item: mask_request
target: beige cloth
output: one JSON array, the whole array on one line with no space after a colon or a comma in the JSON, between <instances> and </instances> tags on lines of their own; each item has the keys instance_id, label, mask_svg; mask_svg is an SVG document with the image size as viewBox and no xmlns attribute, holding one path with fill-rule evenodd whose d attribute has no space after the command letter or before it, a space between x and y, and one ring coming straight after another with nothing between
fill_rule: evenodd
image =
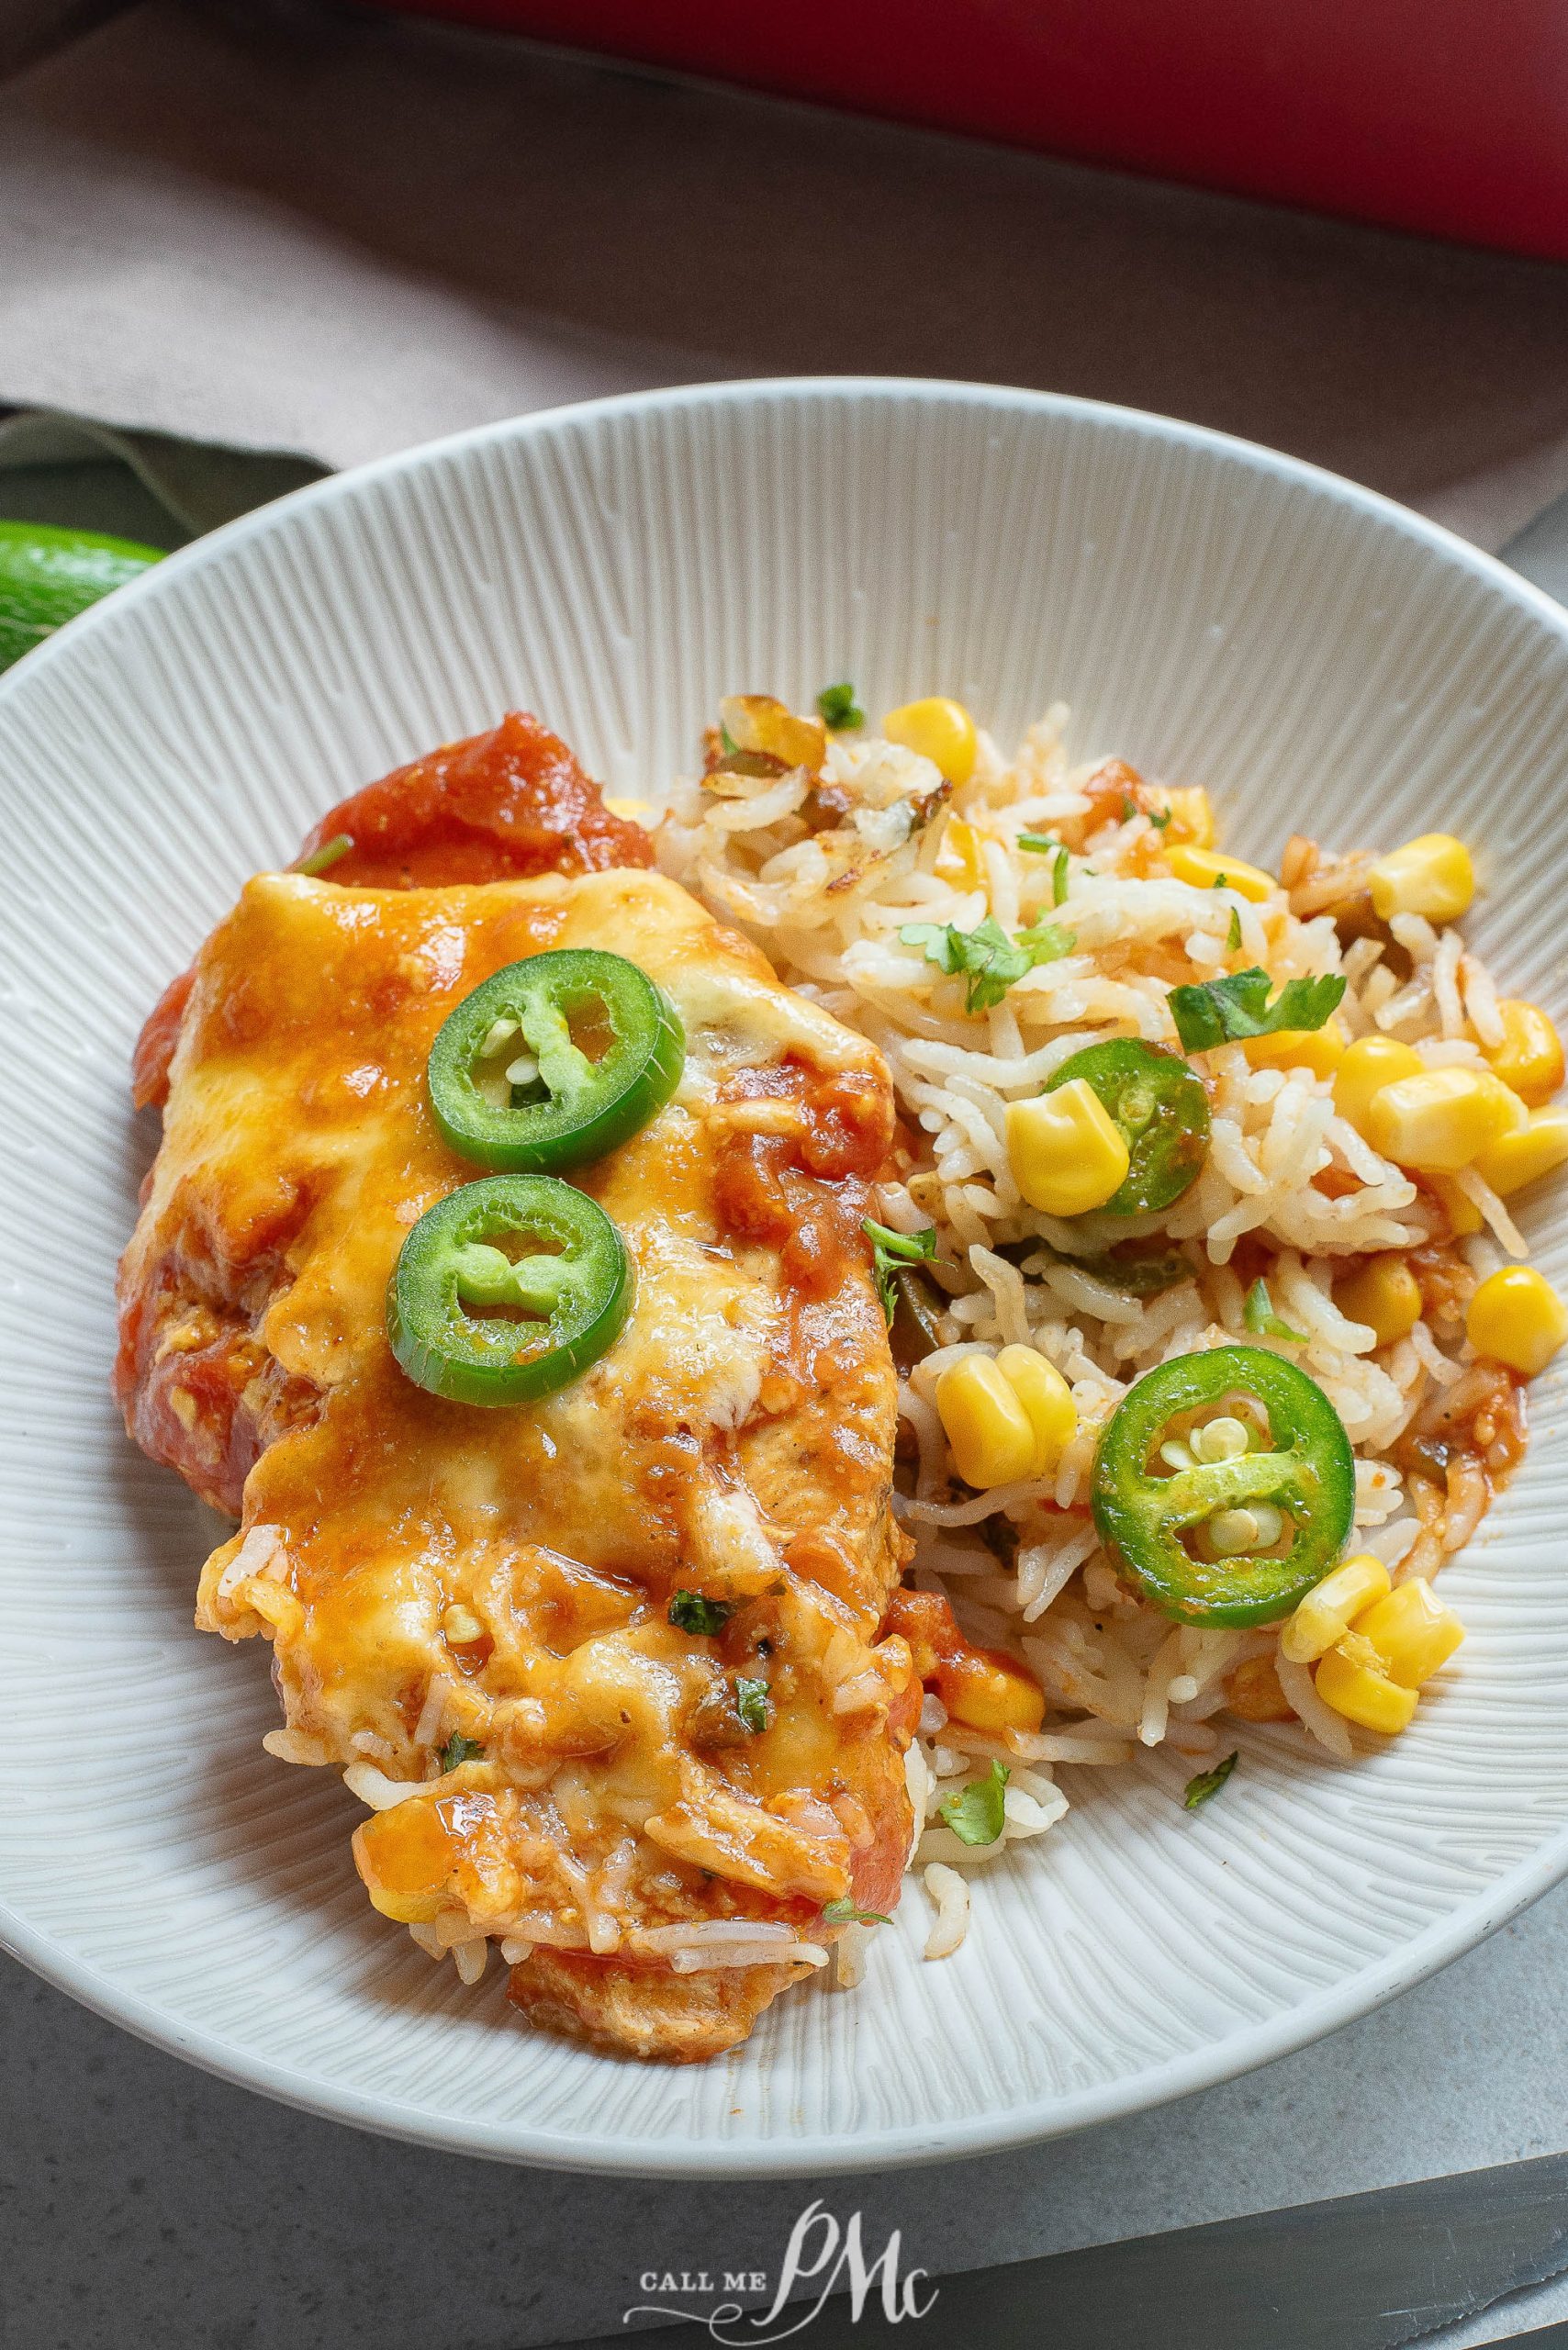
<instances>
[{"instance_id":1,"label":"beige cloth","mask_svg":"<svg viewBox=\"0 0 1568 2350\"><path fill-rule=\"evenodd\" d=\"M1294 451L1404 498L1494 546L1568 486L1568 271L1408 239L679 82L623 74L555 54L396 22L250 12L243 18L147 0L0 88L0 398L212 442L303 452L337 466L514 411L638 385L764 373L869 371L998 380L1069 390L1191 418Z\"/></svg>"}]
</instances>

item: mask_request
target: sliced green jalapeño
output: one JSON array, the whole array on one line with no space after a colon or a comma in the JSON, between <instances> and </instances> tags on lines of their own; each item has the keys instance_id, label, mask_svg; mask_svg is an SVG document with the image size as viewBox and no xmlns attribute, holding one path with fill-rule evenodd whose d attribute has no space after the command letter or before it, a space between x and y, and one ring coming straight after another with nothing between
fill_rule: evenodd
<instances>
[{"instance_id":1,"label":"sliced green jalape\u00f1o","mask_svg":"<svg viewBox=\"0 0 1568 2350\"><path fill-rule=\"evenodd\" d=\"M1337 1561L1352 1528L1355 1464L1345 1427L1323 1391L1295 1365L1260 1348L1230 1346L1173 1359L1139 1378L1108 1422L1099 1442L1092 1477L1092 1510L1099 1534L1129 1580L1157 1606L1179 1620L1204 1626L1248 1627L1286 1616ZM1212 1423L1217 1438L1223 1416L1233 1457L1204 1458L1193 1438ZM1256 1549L1215 1556L1216 1550L1249 1523L1258 1537Z\"/></svg>"},{"instance_id":2,"label":"sliced green jalape\u00f1o","mask_svg":"<svg viewBox=\"0 0 1568 2350\"><path fill-rule=\"evenodd\" d=\"M511 1171L551 1172L595 1161L630 1138L671 1098L684 1068L685 1035L678 1013L644 970L618 955L593 948L547 951L511 964L487 979L447 1017L431 1050L426 1078L431 1112L451 1149L480 1166Z\"/></svg>"},{"instance_id":3,"label":"sliced green jalape\u00f1o","mask_svg":"<svg viewBox=\"0 0 1568 2350\"><path fill-rule=\"evenodd\" d=\"M1200 1171L1208 1150L1210 1132L1208 1097L1202 1080L1184 1059L1167 1050L1133 1039L1117 1039L1092 1046L1072 1056L1053 1073L1046 1091L1080 1078L1088 1083L1122 1134L1129 1152L1129 1173L1100 1212L1116 1215L1140 1214L1168 1208L1189 1189Z\"/></svg>"},{"instance_id":4,"label":"sliced green jalape\u00f1o","mask_svg":"<svg viewBox=\"0 0 1568 2350\"><path fill-rule=\"evenodd\" d=\"M597 1203L562 1181L537 1175L505 1175L465 1183L427 1212L408 1234L388 1286L386 1324L393 1353L407 1376L428 1392L451 1401L484 1405L512 1405L541 1398L575 1380L612 1345L624 1325L633 1300L632 1269L619 1231Z\"/></svg>"}]
</instances>

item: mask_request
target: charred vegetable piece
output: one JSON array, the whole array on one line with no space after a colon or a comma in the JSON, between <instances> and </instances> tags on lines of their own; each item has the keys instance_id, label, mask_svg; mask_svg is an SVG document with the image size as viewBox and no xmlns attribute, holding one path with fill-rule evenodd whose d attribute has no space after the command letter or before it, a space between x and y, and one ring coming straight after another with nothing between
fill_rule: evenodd
<instances>
[{"instance_id":1,"label":"charred vegetable piece","mask_svg":"<svg viewBox=\"0 0 1568 2350\"><path fill-rule=\"evenodd\" d=\"M488 1169L545 1173L590 1163L631 1138L670 1100L685 1066L685 1036L678 1013L644 971L620 956L596 949L563 949L534 955L496 972L450 1013L431 1048L426 1075L431 1112L450 1148Z\"/></svg>"},{"instance_id":2,"label":"charred vegetable piece","mask_svg":"<svg viewBox=\"0 0 1568 2350\"><path fill-rule=\"evenodd\" d=\"M1048 1092L1076 1080L1086 1081L1123 1136L1128 1148L1127 1177L1104 1203L1102 1213L1129 1216L1168 1208L1188 1190L1201 1169L1208 1149L1210 1120L1206 1090L1188 1063L1172 1053L1135 1039L1118 1039L1091 1046L1071 1057L1058 1069L1045 1090Z\"/></svg>"},{"instance_id":3,"label":"charred vegetable piece","mask_svg":"<svg viewBox=\"0 0 1568 2350\"><path fill-rule=\"evenodd\" d=\"M447 1400L490 1407L537 1400L572 1382L613 1344L627 1318L633 1291L630 1260L615 1225L593 1200L561 1181L539 1175L507 1175L462 1185L420 1219L404 1242L387 1291L386 1319L389 1342L401 1369L417 1384Z\"/></svg>"},{"instance_id":4,"label":"charred vegetable piece","mask_svg":"<svg viewBox=\"0 0 1568 2350\"><path fill-rule=\"evenodd\" d=\"M1235 1345L1176 1358L1138 1379L1105 1427L1096 1454L1091 1484L1094 1523L1126 1574L1155 1605L1180 1620L1209 1626L1248 1627L1287 1616L1336 1562L1351 1528L1355 1484L1353 1456L1344 1427L1324 1392L1294 1364L1263 1349Z\"/></svg>"}]
</instances>

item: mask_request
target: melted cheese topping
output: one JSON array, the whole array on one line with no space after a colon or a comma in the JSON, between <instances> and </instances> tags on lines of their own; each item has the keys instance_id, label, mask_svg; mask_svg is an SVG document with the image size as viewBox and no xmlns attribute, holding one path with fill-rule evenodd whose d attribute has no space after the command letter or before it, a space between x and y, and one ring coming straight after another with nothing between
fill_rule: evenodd
<instances>
[{"instance_id":1,"label":"melted cheese topping","mask_svg":"<svg viewBox=\"0 0 1568 2350\"><path fill-rule=\"evenodd\" d=\"M614 872L423 890L352 890L291 875L259 876L204 948L172 1070L164 1143L121 1281L129 1324L153 1331L137 1377L166 1398L164 1450L200 1485L236 1441L207 1388L181 1387L181 1351L228 1327L223 1410L253 1411L264 1448L244 1483L244 1525L203 1572L197 1622L230 1638L271 1638L288 1729L272 1743L290 1760L343 1764L379 1808L356 1837L356 1861L378 1908L454 1942L479 1932L664 1966L696 1964L670 1928L722 1916L812 1927L822 1904L846 1894L888 1908L909 1831L900 1753L917 1697L903 1641L875 1642L899 1557L888 1506L896 1392L880 1307L858 1247L809 1295L786 1277L779 1248L729 1229L715 1177L733 1131L811 1137L813 1098L800 1073L887 1095L886 1073L870 1046L778 984L757 952L656 874ZM620 1225L636 1269L635 1306L621 1340L574 1385L532 1406L485 1410L431 1397L399 1372L385 1338L385 1290L404 1237L424 1210L478 1171L448 1152L425 1108L424 1063L446 1013L493 970L543 947L607 945L649 970L683 1014L689 1055L678 1097L628 1146L575 1177ZM689 1587L734 1606L720 1639L697 1639L668 1623L670 1595ZM865 1185L801 1175L853 1232ZM738 1676L767 1682L768 1727L748 1733L734 1708Z\"/></svg>"}]
</instances>

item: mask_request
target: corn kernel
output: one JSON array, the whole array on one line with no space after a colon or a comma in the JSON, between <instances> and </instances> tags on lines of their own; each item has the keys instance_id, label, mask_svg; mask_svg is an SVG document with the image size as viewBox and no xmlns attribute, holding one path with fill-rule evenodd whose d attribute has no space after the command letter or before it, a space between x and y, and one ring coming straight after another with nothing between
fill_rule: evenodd
<instances>
[{"instance_id":1,"label":"corn kernel","mask_svg":"<svg viewBox=\"0 0 1568 2350\"><path fill-rule=\"evenodd\" d=\"M978 737L973 720L961 703L945 697L930 697L902 706L887 714L881 730L885 738L931 760L948 782L960 787L972 776L978 754Z\"/></svg>"},{"instance_id":2,"label":"corn kernel","mask_svg":"<svg viewBox=\"0 0 1568 2350\"><path fill-rule=\"evenodd\" d=\"M1503 1000L1497 1005L1505 1034L1501 1046L1484 1048L1486 1060L1495 1075L1532 1108L1541 1106L1561 1088L1564 1078L1564 1050L1553 1023L1540 1007L1525 1000Z\"/></svg>"},{"instance_id":3,"label":"corn kernel","mask_svg":"<svg viewBox=\"0 0 1568 2350\"><path fill-rule=\"evenodd\" d=\"M1328 1574L1306 1595L1285 1623L1281 1637L1281 1650L1288 1661L1312 1663L1344 1637L1357 1615L1390 1592L1390 1576L1383 1563L1371 1553L1354 1555Z\"/></svg>"},{"instance_id":4,"label":"corn kernel","mask_svg":"<svg viewBox=\"0 0 1568 2350\"><path fill-rule=\"evenodd\" d=\"M465 1605L454 1601L446 1607L442 1616L442 1630L448 1641L456 1646L473 1645L485 1638L485 1627L480 1618Z\"/></svg>"},{"instance_id":5,"label":"corn kernel","mask_svg":"<svg viewBox=\"0 0 1568 2350\"><path fill-rule=\"evenodd\" d=\"M1435 923L1448 923L1465 913L1476 892L1473 867L1467 847L1454 836L1433 833L1417 837L1375 862L1369 870L1368 883L1375 912L1385 921L1396 913L1418 914Z\"/></svg>"},{"instance_id":6,"label":"corn kernel","mask_svg":"<svg viewBox=\"0 0 1568 2350\"><path fill-rule=\"evenodd\" d=\"M1182 880L1203 890L1223 886L1257 903L1274 894L1279 886L1273 878L1249 864L1211 849L1177 843L1168 848L1165 856L1173 874Z\"/></svg>"},{"instance_id":7,"label":"corn kernel","mask_svg":"<svg viewBox=\"0 0 1568 2350\"><path fill-rule=\"evenodd\" d=\"M1348 1047L1335 1073L1333 1093L1336 1111L1366 1139L1367 1119L1372 1100L1388 1083L1422 1073L1424 1067L1419 1056L1408 1046L1379 1034L1359 1038Z\"/></svg>"},{"instance_id":8,"label":"corn kernel","mask_svg":"<svg viewBox=\"0 0 1568 2350\"><path fill-rule=\"evenodd\" d=\"M1481 1177L1499 1196L1507 1197L1568 1161L1568 1111L1549 1108L1533 1111L1524 1122L1486 1147L1473 1162Z\"/></svg>"},{"instance_id":9,"label":"corn kernel","mask_svg":"<svg viewBox=\"0 0 1568 2350\"><path fill-rule=\"evenodd\" d=\"M1384 1157L1404 1167L1453 1172L1473 1163L1484 1149L1522 1118L1522 1104L1490 1073L1451 1065L1397 1079L1381 1088L1367 1107L1365 1138Z\"/></svg>"},{"instance_id":10,"label":"corn kernel","mask_svg":"<svg viewBox=\"0 0 1568 2350\"><path fill-rule=\"evenodd\" d=\"M1044 1716L1044 1692L1031 1674L1000 1651L966 1649L959 1654L940 1659L934 1676L936 1693L952 1718L983 1733L999 1737L1014 1729L1028 1733L1038 1731Z\"/></svg>"},{"instance_id":11,"label":"corn kernel","mask_svg":"<svg viewBox=\"0 0 1568 2350\"><path fill-rule=\"evenodd\" d=\"M1211 847L1215 838L1215 825L1208 795L1202 787L1184 787L1166 789L1163 806L1170 820L1163 834L1168 846L1184 841L1198 848Z\"/></svg>"},{"instance_id":12,"label":"corn kernel","mask_svg":"<svg viewBox=\"0 0 1568 2350\"><path fill-rule=\"evenodd\" d=\"M1320 1077L1333 1076L1348 1047L1344 1030L1338 1022L1332 1018L1318 1030L1285 1031L1245 1040L1242 1047L1245 1058L1254 1068L1304 1069Z\"/></svg>"},{"instance_id":13,"label":"corn kernel","mask_svg":"<svg viewBox=\"0 0 1568 2350\"><path fill-rule=\"evenodd\" d=\"M1127 1142L1087 1081L1079 1078L1036 1098L1012 1103L1007 1108L1005 1131L1011 1168L1025 1200L1035 1208L1063 1218L1087 1213L1109 1200L1126 1178L1130 1160Z\"/></svg>"},{"instance_id":14,"label":"corn kernel","mask_svg":"<svg viewBox=\"0 0 1568 2350\"><path fill-rule=\"evenodd\" d=\"M949 814L945 821L932 868L935 876L965 890L985 888L986 869L981 837L975 828L961 819Z\"/></svg>"},{"instance_id":15,"label":"corn kernel","mask_svg":"<svg viewBox=\"0 0 1568 2350\"><path fill-rule=\"evenodd\" d=\"M935 1403L959 1476L969 1485L981 1490L1021 1481L1030 1475L1036 1449L1036 1432L1021 1400L993 1358L978 1355L964 1358L940 1373L935 1386Z\"/></svg>"},{"instance_id":16,"label":"corn kernel","mask_svg":"<svg viewBox=\"0 0 1568 2350\"><path fill-rule=\"evenodd\" d=\"M1381 1658L1370 1641L1352 1631L1325 1653L1316 1666L1316 1685L1319 1697L1346 1719L1383 1735L1395 1735L1407 1726L1417 1706L1417 1691L1400 1686L1383 1671Z\"/></svg>"},{"instance_id":17,"label":"corn kernel","mask_svg":"<svg viewBox=\"0 0 1568 2350\"><path fill-rule=\"evenodd\" d=\"M1446 1215L1450 1234L1455 1238L1472 1236L1483 1229L1484 1218L1474 1203L1453 1178L1442 1174L1428 1173L1426 1183Z\"/></svg>"},{"instance_id":18,"label":"corn kernel","mask_svg":"<svg viewBox=\"0 0 1568 2350\"><path fill-rule=\"evenodd\" d=\"M1291 1720L1295 1718L1280 1684L1274 1660L1267 1655L1248 1659L1235 1668L1225 1683L1227 1711L1240 1718L1253 1721Z\"/></svg>"},{"instance_id":19,"label":"corn kernel","mask_svg":"<svg viewBox=\"0 0 1568 2350\"><path fill-rule=\"evenodd\" d=\"M401 1923L429 1922L441 1909L453 1861L451 1842L435 1804L416 1797L374 1816L357 1828L352 1840L355 1863L372 1903L379 1912Z\"/></svg>"},{"instance_id":20,"label":"corn kernel","mask_svg":"<svg viewBox=\"0 0 1568 2350\"><path fill-rule=\"evenodd\" d=\"M1355 1633L1369 1640L1381 1656L1387 1676L1406 1689L1417 1689L1447 1662L1466 1637L1459 1618L1437 1598L1428 1583L1417 1576L1381 1598L1355 1617Z\"/></svg>"},{"instance_id":21,"label":"corn kernel","mask_svg":"<svg viewBox=\"0 0 1568 2350\"><path fill-rule=\"evenodd\" d=\"M1374 1256L1336 1286L1333 1302L1352 1321L1372 1328L1379 1347L1390 1345L1407 1335L1423 1313L1423 1298L1419 1284L1404 1258L1391 1254Z\"/></svg>"},{"instance_id":22,"label":"corn kernel","mask_svg":"<svg viewBox=\"0 0 1568 2350\"><path fill-rule=\"evenodd\" d=\"M1568 1309L1552 1287L1534 1269L1515 1265L1497 1270L1480 1283L1470 1302L1466 1321L1467 1334L1477 1353L1499 1361L1527 1376L1535 1376L1550 1362L1568 1337Z\"/></svg>"},{"instance_id":23,"label":"corn kernel","mask_svg":"<svg viewBox=\"0 0 1568 2350\"><path fill-rule=\"evenodd\" d=\"M1055 1366L1033 1348L1016 1345L1003 1348L995 1360L1023 1407L1034 1432L1036 1449L1029 1474L1037 1479L1053 1473L1078 1425L1078 1413L1070 1387Z\"/></svg>"},{"instance_id":24,"label":"corn kernel","mask_svg":"<svg viewBox=\"0 0 1568 2350\"><path fill-rule=\"evenodd\" d=\"M721 722L738 750L777 757L790 767L819 768L826 754L826 729L821 718L797 716L774 696L747 695L724 698L719 705Z\"/></svg>"}]
</instances>

